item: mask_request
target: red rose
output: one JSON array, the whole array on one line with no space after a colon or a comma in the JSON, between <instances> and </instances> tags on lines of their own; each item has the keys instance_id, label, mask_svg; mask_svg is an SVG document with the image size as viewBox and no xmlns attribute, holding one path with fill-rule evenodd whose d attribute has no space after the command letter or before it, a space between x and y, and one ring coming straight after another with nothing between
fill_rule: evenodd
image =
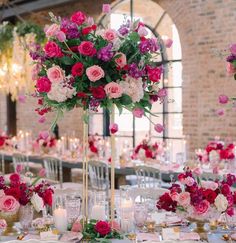
<instances>
[{"instance_id":1,"label":"red rose","mask_svg":"<svg viewBox=\"0 0 236 243\"><path fill-rule=\"evenodd\" d=\"M203 191L203 194L207 201L211 204L213 204L217 195L216 192L210 189L205 189L207 190Z\"/></svg>"},{"instance_id":2,"label":"red rose","mask_svg":"<svg viewBox=\"0 0 236 243\"><path fill-rule=\"evenodd\" d=\"M118 129L118 124L114 123L109 125L109 129L111 134L114 134L118 131L119 127Z\"/></svg>"},{"instance_id":3,"label":"red rose","mask_svg":"<svg viewBox=\"0 0 236 243\"><path fill-rule=\"evenodd\" d=\"M77 24L77 25L81 25L85 22L86 18L86 16L83 12L79 11L77 12L75 12L71 17L71 21Z\"/></svg>"},{"instance_id":4,"label":"red rose","mask_svg":"<svg viewBox=\"0 0 236 243\"><path fill-rule=\"evenodd\" d=\"M52 198L53 192L51 189L47 189L43 194L42 197L45 205L53 206L52 205L52 203L53 199L52 201L53 196Z\"/></svg>"},{"instance_id":5,"label":"red rose","mask_svg":"<svg viewBox=\"0 0 236 243\"><path fill-rule=\"evenodd\" d=\"M160 68L148 68L148 76L151 81L155 82L159 82L161 77L162 71L162 69Z\"/></svg>"},{"instance_id":6,"label":"red rose","mask_svg":"<svg viewBox=\"0 0 236 243\"><path fill-rule=\"evenodd\" d=\"M84 35L88 35L93 29L89 26L90 27L86 27L82 29L82 34Z\"/></svg>"},{"instance_id":7,"label":"red rose","mask_svg":"<svg viewBox=\"0 0 236 243\"><path fill-rule=\"evenodd\" d=\"M106 97L106 94L104 88L101 86L97 87L92 87L91 90L93 97L97 99L102 99Z\"/></svg>"},{"instance_id":8,"label":"red rose","mask_svg":"<svg viewBox=\"0 0 236 243\"><path fill-rule=\"evenodd\" d=\"M78 51L83 55L88 56L92 56L96 54L96 49L94 48L94 44L92 42L88 41L82 41L80 45L78 47Z\"/></svg>"},{"instance_id":9,"label":"red rose","mask_svg":"<svg viewBox=\"0 0 236 243\"><path fill-rule=\"evenodd\" d=\"M14 173L10 175L10 179L9 177L11 183L14 184L19 183L20 182L20 178L19 174L15 173Z\"/></svg>"},{"instance_id":10,"label":"red rose","mask_svg":"<svg viewBox=\"0 0 236 243\"><path fill-rule=\"evenodd\" d=\"M86 93L82 92L78 92L77 95L78 98L87 98L88 97Z\"/></svg>"},{"instance_id":11,"label":"red rose","mask_svg":"<svg viewBox=\"0 0 236 243\"><path fill-rule=\"evenodd\" d=\"M38 105L43 105L43 98L39 98L38 101Z\"/></svg>"},{"instance_id":12,"label":"red rose","mask_svg":"<svg viewBox=\"0 0 236 243\"><path fill-rule=\"evenodd\" d=\"M0 137L0 147L2 147L5 143L5 138L4 137Z\"/></svg>"},{"instance_id":13,"label":"red rose","mask_svg":"<svg viewBox=\"0 0 236 243\"><path fill-rule=\"evenodd\" d=\"M97 154L98 153L98 149L93 145L90 146L90 151L93 153Z\"/></svg>"},{"instance_id":14,"label":"red rose","mask_svg":"<svg viewBox=\"0 0 236 243\"><path fill-rule=\"evenodd\" d=\"M111 232L111 228L109 224L110 223L108 223L105 221L98 221L95 226L95 231L99 233L101 236L105 236Z\"/></svg>"},{"instance_id":15,"label":"red rose","mask_svg":"<svg viewBox=\"0 0 236 243\"><path fill-rule=\"evenodd\" d=\"M78 63L74 64L71 71L73 76L82 76L84 71L84 67L82 63L80 62L76 62Z\"/></svg>"},{"instance_id":16,"label":"red rose","mask_svg":"<svg viewBox=\"0 0 236 243\"><path fill-rule=\"evenodd\" d=\"M21 197L21 191L19 185L18 187L14 187L8 188L4 190L4 193L7 195L13 196L15 199L19 201L19 200Z\"/></svg>"},{"instance_id":17,"label":"red rose","mask_svg":"<svg viewBox=\"0 0 236 243\"><path fill-rule=\"evenodd\" d=\"M47 56L52 58L55 57L62 57L63 55L60 47L54 42L52 41L50 41L46 43L44 47L44 50Z\"/></svg>"},{"instance_id":18,"label":"red rose","mask_svg":"<svg viewBox=\"0 0 236 243\"><path fill-rule=\"evenodd\" d=\"M225 196L229 195L231 193L230 186L227 184L223 184L222 188L221 189L222 194Z\"/></svg>"},{"instance_id":19,"label":"red rose","mask_svg":"<svg viewBox=\"0 0 236 243\"><path fill-rule=\"evenodd\" d=\"M41 77L37 80L36 87L38 92L49 92L51 89L51 84L50 80L46 77Z\"/></svg>"},{"instance_id":20,"label":"red rose","mask_svg":"<svg viewBox=\"0 0 236 243\"><path fill-rule=\"evenodd\" d=\"M151 150L147 149L146 151L145 149L145 154L146 158L152 158L153 157L152 152Z\"/></svg>"}]
</instances>

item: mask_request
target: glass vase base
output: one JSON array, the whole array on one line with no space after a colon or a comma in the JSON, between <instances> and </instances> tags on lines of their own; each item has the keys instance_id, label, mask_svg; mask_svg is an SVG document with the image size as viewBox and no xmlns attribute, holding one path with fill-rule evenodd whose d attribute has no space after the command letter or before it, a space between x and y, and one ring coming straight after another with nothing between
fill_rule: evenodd
<instances>
[{"instance_id":1,"label":"glass vase base","mask_svg":"<svg viewBox=\"0 0 236 243\"><path fill-rule=\"evenodd\" d=\"M15 226L9 226L11 227L7 227L5 231L2 232L2 236L17 236L21 234L21 231Z\"/></svg>"}]
</instances>

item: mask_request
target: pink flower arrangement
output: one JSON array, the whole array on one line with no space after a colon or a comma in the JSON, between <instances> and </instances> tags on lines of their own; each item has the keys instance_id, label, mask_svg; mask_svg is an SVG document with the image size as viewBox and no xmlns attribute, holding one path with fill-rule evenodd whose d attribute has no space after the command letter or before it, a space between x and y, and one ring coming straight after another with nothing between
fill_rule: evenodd
<instances>
[{"instance_id":1,"label":"pink flower arrangement","mask_svg":"<svg viewBox=\"0 0 236 243\"><path fill-rule=\"evenodd\" d=\"M227 175L224 180L215 182L211 181L212 182L200 181L199 177L195 178L192 172L187 168L184 173L178 175L179 184L175 183L169 188L169 192L164 193L159 199L157 203L157 209L163 209L169 211L176 212L184 217L196 219L201 220L207 220L218 216L223 213L227 213L230 217L235 213L233 208L236 203L236 193L232 191L232 187L236 182L236 176L229 174Z\"/></svg>"},{"instance_id":2,"label":"pink flower arrangement","mask_svg":"<svg viewBox=\"0 0 236 243\"><path fill-rule=\"evenodd\" d=\"M35 145L38 145L40 147L47 148L51 149L55 147L57 143L57 141L53 135L49 135L51 134L47 131L41 131L38 136L38 137L35 142Z\"/></svg>"},{"instance_id":3,"label":"pink flower arrangement","mask_svg":"<svg viewBox=\"0 0 236 243\"><path fill-rule=\"evenodd\" d=\"M36 83L34 96L38 98L42 101L36 111L42 116L49 112L58 111L58 114L76 107L80 107L86 110L91 110L96 111L98 107L106 108L110 109L113 104L121 111L127 109L137 114L137 109L141 109L144 114L139 113L138 117L149 116L153 103L159 100L162 102L166 96L165 90L157 89L163 73L163 69L158 64L153 62L152 55L160 53L159 41L155 38L151 38L147 37L148 32L144 24L139 21L131 22L128 20L122 24L118 30L107 28L97 31L97 27L94 23L93 19L81 11L77 11L69 18L60 18L55 16L51 16L52 24L44 28L47 39L47 41L43 48L35 50L31 50L31 55L35 63L35 67L33 73L33 78ZM108 14L111 8L109 4L103 4L103 11ZM163 126L154 128L158 132L163 131ZM166 44L167 48L171 46L172 42L170 39Z\"/></svg>"}]
</instances>

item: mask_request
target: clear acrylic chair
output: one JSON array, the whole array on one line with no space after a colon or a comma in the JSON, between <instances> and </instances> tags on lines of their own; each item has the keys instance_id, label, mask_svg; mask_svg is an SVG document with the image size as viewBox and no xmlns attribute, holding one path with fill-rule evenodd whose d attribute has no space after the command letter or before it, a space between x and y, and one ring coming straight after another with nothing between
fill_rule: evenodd
<instances>
[{"instance_id":1,"label":"clear acrylic chair","mask_svg":"<svg viewBox=\"0 0 236 243\"><path fill-rule=\"evenodd\" d=\"M46 171L46 178L50 180L54 183L59 183L61 188L62 188L63 179L62 162L60 159L53 157L46 157L43 159L44 165L44 167Z\"/></svg>"},{"instance_id":2,"label":"clear acrylic chair","mask_svg":"<svg viewBox=\"0 0 236 243\"><path fill-rule=\"evenodd\" d=\"M161 171L156 168L155 168L148 166L142 165L140 166L136 166L135 168L135 172L137 177L138 187L143 188L152 188L161 187Z\"/></svg>"},{"instance_id":3,"label":"clear acrylic chair","mask_svg":"<svg viewBox=\"0 0 236 243\"><path fill-rule=\"evenodd\" d=\"M13 165L15 173L16 171L18 166L22 166L22 168L21 173L23 174L28 171L29 171L29 160L28 156L20 153L15 153L12 155L13 161Z\"/></svg>"},{"instance_id":4,"label":"clear acrylic chair","mask_svg":"<svg viewBox=\"0 0 236 243\"><path fill-rule=\"evenodd\" d=\"M89 180L90 178L91 188L94 190L105 191L107 194L108 196L109 184L109 177L108 166L106 163L99 161L89 161L88 164Z\"/></svg>"},{"instance_id":5,"label":"clear acrylic chair","mask_svg":"<svg viewBox=\"0 0 236 243\"><path fill-rule=\"evenodd\" d=\"M5 157L4 152L1 152L0 150L0 161L1 159L0 168L0 174L3 175L5 174Z\"/></svg>"}]
</instances>

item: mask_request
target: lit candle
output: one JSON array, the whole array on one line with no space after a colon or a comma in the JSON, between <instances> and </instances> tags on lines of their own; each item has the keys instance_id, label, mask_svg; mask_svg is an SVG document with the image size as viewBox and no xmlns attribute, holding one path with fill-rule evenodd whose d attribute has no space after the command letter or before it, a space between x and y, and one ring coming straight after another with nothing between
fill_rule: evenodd
<instances>
[{"instance_id":1,"label":"lit candle","mask_svg":"<svg viewBox=\"0 0 236 243\"><path fill-rule=\"evenodd\" d=\"M95 204L92 208L91 215L91 219L100 220L106 220L105 205L97 205Z\"/></svg>"},{"instance_id":2,"label":"lit candle","mask_svg":"<svg viewBox=\"0 0 236 243\"><path fill-rule=\"evenodd\" d=\"M53 216L56 229L60 231L59 232L63 233L64 232L67 230L67 214L66 209L59 207L55 209L53 213Z\"/></svg>"},{"instance_id":3,"label":"lit candle","mask_svg":"<svg viewBox=\"0 0 236 243\"><path fill-rule=\"evenodd\" d=\"M120 208L121 216L121 229L122 231L127 233L131 231L132 231L134 223L133 203L131 199L123 199L121 202Z\"/></svg>"}]
</instances>

